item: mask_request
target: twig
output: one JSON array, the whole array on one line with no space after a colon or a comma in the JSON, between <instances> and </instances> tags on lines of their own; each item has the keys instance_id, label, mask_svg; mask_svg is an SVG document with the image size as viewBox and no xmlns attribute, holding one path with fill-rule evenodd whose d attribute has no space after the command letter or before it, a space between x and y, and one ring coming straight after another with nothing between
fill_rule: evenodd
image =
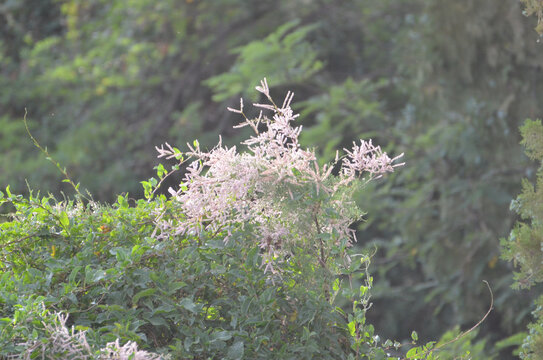
<instances>
[{"instance_id":1,"label":"twig","mask_svg":"<svg viewBox=\"0 0 543 360\"><path fill-rule=\"evenodd\" d=\"M33 142L36 147L45 155L47 160L54 164L61 173L65 178L64 182L68 182L74 189L79 197L84 199L90 202L92 200L81 193L79 189L79 184L75 184L67 173L66 169L61 167L59 163L54 160L46 148L43 148L30 131L27 121L27 110L25 107L25 112L23 120L25 127L27 133Z\"/></svg>"},{"instance_id":2,"label":"twig","mask_svg":"<svg viewBox=\"0 0 543 360\"><path fill-rule=\"evenodd\" d=\"M432 352L437 351L445 346L457 341L464 337L473 331L483 323L489 315L493 308L494 299L493 297L493 293L489 284L486 280L482 280L488 288L490 294L491 300L490 306L483 318L467 331L461 333L453 339L446 342L432 349L429 349L421 353L416 355L420 357L425 356ZM402 360L409 360L409 358L402 358Z\"/></svg>"}]
</instances>

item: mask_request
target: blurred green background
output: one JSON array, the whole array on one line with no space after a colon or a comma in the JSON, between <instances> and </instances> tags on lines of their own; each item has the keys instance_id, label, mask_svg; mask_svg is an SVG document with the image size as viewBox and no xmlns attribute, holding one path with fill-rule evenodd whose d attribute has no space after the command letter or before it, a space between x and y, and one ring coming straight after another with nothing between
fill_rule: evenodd
<instances>
[{"instance_id":1,"label":"blurred green background","mask_svg":"<svg viewBox=\"0 0 543 360\"><path fill-rule=\"evenodd\" d=\"M295 92L294 104L305 130L304 145L315 148L325 161L357 138L371 138L392 154L405 153L406 166L358 195L357 200L369 216L360 226L358 246L377 250L371 270L376 278L370 320L382 336L406 340L415 329L423 340L433 340L457 325L466 330L483 316L491 301L483 280L488 280L494 292L495 309L479 330L479 336L494 343L526 329L537 288L523 293L511 290L512 266L500 260L499 239L508 235L515 218L508 205L520 193L521 177L535 178L535 166L523 154L518 127L526 119L543 115L543 45L534 29L537 18L523 18L521 4L515 0L294 0L276 1L242 0L2 0L0 6L0 186L24 193L28 187L47 193L71 193L58 171L37 151L26 134L22 120L26 108L32 133L60 164L99 201L108 201L121 192L136 198L142 196L140 181L148 179L158 163L154 146L167 142L180 146L197 138L202 146L213 146L221 133L226 143L235 143L241 134L231 127L239 120L225 109L237 106L240 96L256 102L254 87L265 76L278 100L288 89ZM500 356L510 356L512 348L503 348Z\"/></svg>"}]
</instances>

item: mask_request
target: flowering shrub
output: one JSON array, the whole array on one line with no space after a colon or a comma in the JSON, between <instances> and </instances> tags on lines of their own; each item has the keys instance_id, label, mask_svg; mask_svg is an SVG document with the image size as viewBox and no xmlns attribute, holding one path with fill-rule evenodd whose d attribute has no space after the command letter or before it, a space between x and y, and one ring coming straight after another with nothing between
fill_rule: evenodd
<instances>
[{"instance_id":1,"label":"flowering shrub","mask_svg":"<svg viewBox=\"0 0 543 360\"><path fill-rule=\"evenodd\" d=\"M263 272L261 250L257 244L250 242L253 232L237 232L225 243L226 232L215 234L203 232L198 236L173 235L157 239L154 213L161 211L163 220L178 221L170 214L177 213L177 202L160 197L151 201L140 200L130 206L128 197L122 195L114 205L87 204L57 201L50 197L28 199L6 192L0 202L15 207L6 222L0 224L0 358L48 356L54 351L81 351L81 330L94 359L101 359L101 350L118 341L119 348L137 344L139 349L175 359L205 359L209 358L248 359L292 358L301 359L346 359L353 356L374 358L372 354L385 354L370 324L365 324L365 311L368 306L371 281L365 270L369 260L366 256L349 255L353 260L345 271L345 278L351 278L353 288L312 263L312 257L301 247L293 248L288 262L283 263L280 277L270 280L270 273ZM341 298L350 299L354 311L343 310L337 307ZM55 314L60 313L67 322L60 328ZM48 347L63 341L64 349Z\"/></svg>"},{"instance_id":2,"label":"flowering shrub","mask_svg":"<svg viewBox=\"0 0 543 360\"><path fill-rule=\"evenodd\" d=\"M275 272L273 261L289 255L293 246L304 246L307 251L312 251L321 265L325 266L334 248L339 245L341 252L354 241L354 231L348 227L362 216L351 196L358 183L358 177L367 174L366 182L404 164L394 162L404 154L391 159L370 141L362 141L346 152L340 163L337 155L334 163L320 166L313 151L301 149L298 140L302 127L291 124L297 118L290 106L293 96L291 92L287 94L281 107L277 106L270 95L268 85L265 78L256 89L268 100L269 104L254 104L258 108L272 112L272 119L261 114L255 119L249 119L245 113L242 99L239 109L228 109L243 116L244 121L236 127L250 127L255 133L242 144L248 147L248 152L238 153L235 147L229 148L219 145L208 152L202 151L196 141L187 154L193 161L188 167L184 182L178 189L169 189L170 194L177 200L184 218L174 226L169 221L161 221L162 237L171 234L199 234L203 231L214 233L227 230L226 243L235 227L251 225L263 254L266 271ZM157 149L160 157L171 158L179 156L179 151L167 144ZM338 176L330 176L339 163Z\"/></svg>"},{"instance_id":3,"label":"flowering shrub","mask_svg":"<svg viewBox=\"0 0 543 360\"><path fill-rule=\"evenodd\" d=\"M134 341L129 341L121 346L118 338L113 342L108 343L105 347L98 350L93 350L86 339L85 331L80 330L76 331L73 326L70 331L66 326L68 316L58 313L54 314L50 314L46 311L41 312L50 322L43 322L43 327L48 341L36 340L27 340L26 342L17 344L25 349L24 354L17 359L28 360L33 359L36 353L47 355L47 359L66 359L89 360L93 359L102 360L160 360L169 358L139 350L137 345Z\"/></svg>"}]
</instances>

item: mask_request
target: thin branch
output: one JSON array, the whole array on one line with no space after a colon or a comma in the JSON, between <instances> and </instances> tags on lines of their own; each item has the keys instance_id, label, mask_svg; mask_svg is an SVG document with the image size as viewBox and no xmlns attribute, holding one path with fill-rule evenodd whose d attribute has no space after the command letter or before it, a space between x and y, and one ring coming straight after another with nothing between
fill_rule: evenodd
<instances>
[{"instance_id":1,"label":"thin branch","mask_svg":"<svg viewBox=\"0 0 543 360\"><path fill-rule=\"evenodd\" d=\"M459 335L452 339L432 349L429 349L419 354L415 354L418 356L426 356L435 351L438 351L445 346L455 342L461 339L473 331L483 323L489 315L493 309L494 300L493 293L489 284L486 280L483 280L488 289L490 294L491 302L489 308L483 318L468 330L459 334ZM409 360L409 358L404 358L401 360Z\"/></svg>"},{"instance_id":2,"label":"thin branch","mask_svg":"<svg viewBox=\"0 0 543 360\"><path fill-rule=\"evenodd\" d=\"M84 199L90 202L92 200L81 193L79 189L79 184L75 184L67 172L66 169L61 167L59 163L54 160L46 148L43 148L37 140L30 131L27 121L27 110L25 107L25 112L23 120L25 127L27 133L33 142L36 147L45 155L47 160L54 164L61 173L65 178L64 182L68 182L74 189L79 197Z\"/></svg>"}]
</instances>

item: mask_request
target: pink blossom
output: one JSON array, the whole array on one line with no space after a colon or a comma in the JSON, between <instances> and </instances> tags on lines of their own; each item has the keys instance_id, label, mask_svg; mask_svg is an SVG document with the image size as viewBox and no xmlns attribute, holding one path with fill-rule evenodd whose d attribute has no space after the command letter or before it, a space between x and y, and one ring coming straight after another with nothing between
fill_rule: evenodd
<instances>
[{"instance_id":1,"label":"pink blossom","mask_svg":"<svg viewBox=\"0 0 543 360\"><path fill-rule=\"evenodd\" d=\"M353 211L356 207L348 187L358 175L368 172L371 178L393 171L395 167L403 165L395 163L403 154L391 159L370 141L361 141L359 145L355 143L352 150L345 150L347 155L342 159L340 173L336 180L331 178L332 170L339 161L337 156L334 163L320 166L313 151L301 148L298 139L303 127L292 125L298 116L290 107L294 94L289 91L279 108L270 96L267 82L265 78L256 89L266 97L269 103L253 105L258 108L272 112L272 117L268 118L261 113L256 119L246 118L241 100L239 109L228 109L242 115L244 119L237 127L249 126L255 133L242 143L248 147L248 151L239 153L235 147L223 147L219 138L219 144L208 152L201 150L197 142L185 153L191 160L179 189L168 189L179 205L183 218L175 225L157 218L157 223L164 237L170 234L189 234L198 235L203 231L214 233L226 231L225 242L230 239L233 229L252 223L259 233L254 234L263 253L263 264L266 272L275 272L274 263L281 260L288 251L290 245L297 242L312 242L316 247L321 233L331 233L336 242L343 238L350 244L355 241L354 232L349 226L362 214ZM175 149L167 144L157 149L160 157L170 158L176 155ZM327 200L317 199L309 209L301 202L314 196L313 191L319 196L325 194ZM323 209L324 205L330 207L327 214Z\"/></svg>"}]
</instances>

